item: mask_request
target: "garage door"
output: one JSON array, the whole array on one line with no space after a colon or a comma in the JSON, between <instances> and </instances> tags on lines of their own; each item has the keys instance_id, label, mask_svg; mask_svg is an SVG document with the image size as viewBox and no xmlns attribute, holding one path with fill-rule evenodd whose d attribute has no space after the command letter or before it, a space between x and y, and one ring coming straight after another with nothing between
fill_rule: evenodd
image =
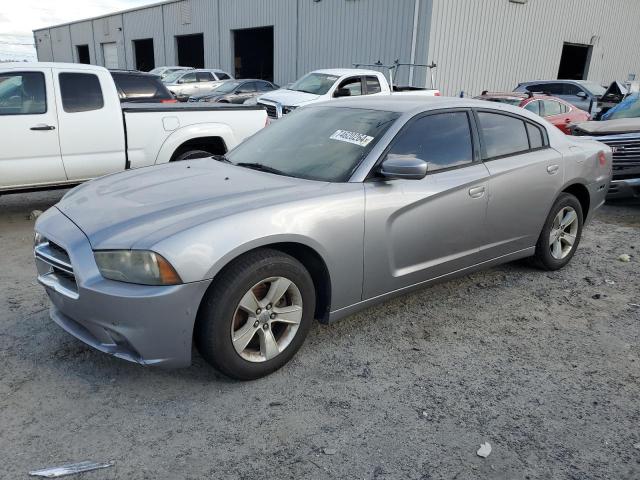
<instances>
[{"instance_id":1,"label":"garage door","mask_svg":"<svg viewBox=\"0 0 640 480\"><path fill-rule=\"evenodd\" d=\"M102 46L104 62L104 66L108 69L115 69L119 68L117 44L114 42L112 43L103 43Z\"/></svg>"}]
</instances>

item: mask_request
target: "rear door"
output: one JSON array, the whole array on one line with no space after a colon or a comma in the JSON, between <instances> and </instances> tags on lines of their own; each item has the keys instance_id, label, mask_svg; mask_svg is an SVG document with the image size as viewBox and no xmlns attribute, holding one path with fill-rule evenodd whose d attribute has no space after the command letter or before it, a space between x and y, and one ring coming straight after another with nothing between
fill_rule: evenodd
<instances>
[{"instance_id":1,"label":"rear door","mask_svg":"<svg viewBox=\"0 0 640 480\"><path fill-rule=\"evenodd\" d=\"M428 175L420 180L387 180L374 178L365 182L366 206L364 299L370 298L450 273L477 263L479 251L486 242L486 222L489 172L480 160L479 144L474 130L471 112L464 109L454 109L420 115L409 121L392 142L385 155L401 155L428 161Z\"/></svg>"},{"instance_id":2,"label":"rear door","mask_svg":"<svg viewBox=\"0 0 640 480\"><path fill-rule=\"evenodd\" d=\"M40 184L62 183L67 180L62 162L58 137L58 122L51 69L32 69L0 71L0 128L2 143L0 150L0 189L34 186Z\"/></svg>"},{"instance_id":3,"label":"rear door","mask_svg":"<svg viewBox=\"0 0 640 480\"><path fill-rule=\"evenodd\" d=\"M124 170L126 165L124 130L122 112L114 83L110 75L105 72L100 75L92 71L81 72L71 69L55 69L54 73L56 89L56 99L58 106L60 148L65 169L69 180L85 180L106 174Z\"/></svg>"},{"instance_id":4,"label":"rear door","mask_svg":"<svg viewBox=\"0 0 640 480\"><path fill-rule=\"evenodd\" d=\"M543 224L555 198L563 183L564 170L561 154L550 148L546 129L540 125L522 117L509 113L478 109L476 115L480 134L484 162L491 175L489 186L490 193L487 219L488 243L482 256L485 261L535 246Z\"/></svg>"}]
</instances>

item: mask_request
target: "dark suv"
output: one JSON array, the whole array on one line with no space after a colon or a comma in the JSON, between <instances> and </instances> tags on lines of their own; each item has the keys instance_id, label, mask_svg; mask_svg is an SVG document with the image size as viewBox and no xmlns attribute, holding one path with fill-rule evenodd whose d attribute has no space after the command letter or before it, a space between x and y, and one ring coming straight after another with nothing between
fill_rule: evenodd
<instances>
[{"instance_id":1,"label":"dark suv","mask_svg":"<svg viewBox=\"0 0 640 480\"><path fill-rule=\"evenodd\" d=\"M176 99L161 81L160 77L155 75L138 71L118 70L111 70L110 72L113 78L118 91L119 97L121 102L167 103L175 103Z\"/></svg>"},{"instance_id":2,"label":"dark suv","mask_svg":"<svg viewBox=\"0 0 640 480\"><path fill-rule=\"evenodd\" d=\"M598 101L605 92L605 88L594 82L579 80L549 80L545 81L522 82L513 91L518 92L546 93L559 98L591 114L594 116L598 105Z\"/></svg>"}]
</instances>

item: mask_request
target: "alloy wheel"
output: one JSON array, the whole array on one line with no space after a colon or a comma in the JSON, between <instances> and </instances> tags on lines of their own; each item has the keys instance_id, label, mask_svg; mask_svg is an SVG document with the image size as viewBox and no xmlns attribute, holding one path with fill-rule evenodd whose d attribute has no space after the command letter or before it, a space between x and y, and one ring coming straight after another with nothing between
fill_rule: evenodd
<instances>
[{"instance_id":1,"label":"alloy wheel","mask_svg":"<svg viewBox=\"0 0 640 480\"><path fill-rule=\"evenodd\" d=\"M555 217L553 222L549 237L549 246L552 257L558 260L566 258L571 252L576 241L579 227L578 215L575 209L569 205L561 209Z\"/></svg>"},{"instance_id":2,"label":"alloy wheel","mask_svg":"<svg viewBox=\"0 0 640 480\"><path fill-rule=\"evenodd\" d=\"M284 277L270 277L254 285L241 299L235 311L231 327L231 337L234 348L239 355L244 359L251 362L263 362L272 359L286 349L295 336L302 320L303 310L302 296L297 286L290 280Z\"/></svg>"}]
</instances>

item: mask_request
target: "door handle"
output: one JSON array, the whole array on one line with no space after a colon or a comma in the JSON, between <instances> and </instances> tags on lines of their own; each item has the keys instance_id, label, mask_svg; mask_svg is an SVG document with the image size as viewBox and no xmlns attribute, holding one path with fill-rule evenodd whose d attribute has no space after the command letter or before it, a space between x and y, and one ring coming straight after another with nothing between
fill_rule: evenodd
<instances>
[{"instance_id":1,"label":"door handle","mask_svg":"<svg viewBox=\"0 0 640 480\"><path fill-rule=\"evenodd\" d=\"M30 130L37 131L44 131L55 130L56 127L51 125L42 124L38 124L30 128Z\"/></svg>"},{"instance_id":2,"label":"door handle","mask_svg":"<svg viewBox=\"0 0 640 480\"><path fill-rule=\"evenodd\" d=\"M551 175L555 174L557 173L559 169L559 165L555 164L557 165L551 165L547 166L547 172Z\"/></svg>"},{"instance_id":3,"label":"door handle","mask_svg":"<svg viewBox=\"0 0 640 480\"><path fill-rule=\"evenodd\" d=\"M485 192L485 186L477 186L479 187L474 187L470 188L468 192L470 197L475 198L479 198L483 196Z\"/></svg>"}]
</instances>

